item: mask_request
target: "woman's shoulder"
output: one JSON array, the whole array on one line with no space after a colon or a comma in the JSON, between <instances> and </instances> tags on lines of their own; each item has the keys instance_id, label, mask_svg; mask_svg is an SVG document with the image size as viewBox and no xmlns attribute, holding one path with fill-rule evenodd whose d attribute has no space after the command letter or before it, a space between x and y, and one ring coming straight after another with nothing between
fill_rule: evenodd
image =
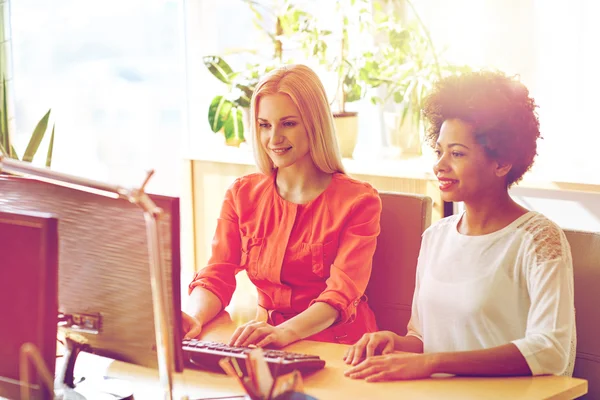
<instances>
[{"instance_id":1,"label":"woman's shoulder","mask_svg":"<svg viewBox=\"0 0 600 400\"><path fill-rule=\"evenodd\" d=\"M522 236L524 245L530 247L540 261L548 260L563 257L567 242L566 237L562 229L553 221L548 218L544 215L538 212L530 211L527 218L516 227L517 232Z\"/></svg>"},{"instance_id":2,"label":"woman's shoulder","mask_svg":"<svg viewBox=\"0 0 600 400\"><path fill-rule=\"evenodd\" d=\"M334 193L342 197L346 197L351 196L357 198L365 195L379 197L378 191L373 186L367 182L356 179L342 173L334 173L332 179L332 184L335 185L335 189Z\"/></svg>"},{"instance_id":3,"label":"woman's shoulder","mask_svg":"<svg viewBox=\"0 0 600 400\"><path fill-rule=\"evenodd\" d=\"M541 232L552 232L555 234L562 232L562 229L553 221L540 212L534 211L529 211L521 217L521 221L516 228L530 235L537 235Z\"/></svg>"},{"instance_id":4,"label":"woman's shoulder","mask_svg":"<svg viewBox=\"0 0 600 400\"><path fill-rule=\"evenodd\" d=\"M273 187L273 176L258 172L249 174L236 178L232 184L229 189L237 193L243 192L244 194L248 194L250 192L260 192L264 190L269 187Z\"/></svg>"}]
</instances>

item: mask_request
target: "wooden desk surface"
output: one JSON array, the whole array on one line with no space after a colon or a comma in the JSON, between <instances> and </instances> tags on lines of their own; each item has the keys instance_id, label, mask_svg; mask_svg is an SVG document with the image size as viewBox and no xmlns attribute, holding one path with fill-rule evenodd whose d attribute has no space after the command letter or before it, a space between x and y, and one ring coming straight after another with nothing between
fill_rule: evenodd
<instances>
[{"instance_id":1,"label":"wooden desk surface","mask_svg":"<svg viewBox=\"0 0 600 400\"><path fill-rule=\"evenodd\" d=\"M484 399L512 399L516 400L535 399L572 399L587 393L587 381L581 379L551 376L507 378L474 378L454 377L436 378L414 381L402 381L378 383L368 383L361 380L352 380L343 376L343 372L348 368L341 359L347 346L336 344L307 341L301 341L285 348L291 351L318 355L328 363L323 370L307 375L304 380L305 392L321 400L345 398L352 399L444 399L452 400ZM186 370L174 377L174 398L179 399L186 395L193 399L243 394L234 381L225 375L195 370ZM116 361L108 367L108 376L129 379L136 387L136 398L141 399L161 398L157 371ZM224 342L228 340L236 325L226 313L222 313L217 319L207 326L202 339Z\"/></svg>"}]
</instances>

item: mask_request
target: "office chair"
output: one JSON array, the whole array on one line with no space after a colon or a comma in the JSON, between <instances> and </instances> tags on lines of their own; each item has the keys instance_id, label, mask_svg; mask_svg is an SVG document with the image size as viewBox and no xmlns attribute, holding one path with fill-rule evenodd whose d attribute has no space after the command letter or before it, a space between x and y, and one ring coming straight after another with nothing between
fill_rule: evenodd
<instances>
[{"instance_id":1,"label":"office chair","mask_svg":"<svg viewBox=\"0 0 600 400\"><path fill-rule=\"evenodd\" d=\"M573 376L588 380L588 394L581 398L588 399L600 399L600 283L600 233L569 230L564 230L571 249L573 264L577 336L577 349Z\"/></svg>"},{"instance_id":2,"label":"office chair","mask_svg":"<svg viewBox=\"0 0 600 400\"><path fill-rule=\"evenodd\" d=\"M414 289L416 269L422 234L431 223L432 201L430 197L415 194L384 192L379 192L382 202L381 229L373 261L372 274L366 292L370 306L374 312L380 330L389 330L401 335L406 334L406 329L411 313L411 306Z\"/></svg>"}]
</instances>

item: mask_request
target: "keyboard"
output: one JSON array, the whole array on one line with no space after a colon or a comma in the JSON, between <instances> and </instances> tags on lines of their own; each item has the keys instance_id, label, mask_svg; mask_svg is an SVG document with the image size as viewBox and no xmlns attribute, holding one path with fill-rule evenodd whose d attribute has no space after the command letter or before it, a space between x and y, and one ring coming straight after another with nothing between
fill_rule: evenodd
<instances>
[{"instance_id":1,"label":"keyboard","mask_svg":"<svg viewBox=\"0 0 600 400\"><path fill-rule=\"evenodd\" d=\"M187 339L182 342L184 358L186 365L191 368L212 371L212 372L225 373L218 363L220 359L227 357L237 359L240 368L245 376L247 375L245 361L247 353L253 350L252 348L230 346L222 343L198 340L194 339L188 340ZM324 368L326 362L316 355L302 354L279 350L263 349L264 353L264 357L273 375L276 376L288 373L297 370L304 375L315 371Z\"/></svg>"}]
</instances>

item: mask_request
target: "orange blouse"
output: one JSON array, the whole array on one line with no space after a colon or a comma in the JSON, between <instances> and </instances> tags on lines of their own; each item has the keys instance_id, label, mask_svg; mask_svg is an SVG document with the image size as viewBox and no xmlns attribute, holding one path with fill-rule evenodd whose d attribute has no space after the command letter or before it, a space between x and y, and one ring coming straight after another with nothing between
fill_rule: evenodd
<instances>
[{"instance_id":1,"label":"orange blouse","mask_svg":"<svg viewBox=\"0 0 600 400\"><path fill-rule=\"evenodd\" d=\"M372 260L380 227L381 200L376 190L369 185L339 173L334 174L331 182L321 195L306 204L299 205L283 199L276 190L275 177L257 173L238 178L227 191L212 244L212 255L207 266L197 273L189 287L190 292L196 286L204 287L218 297L224 307L229 304L236 285L235 274L244 268L258 290L258 303L268 314L268 323L277 325L304 311L315 302L325 302L339 311L339 317L335 324L308 339L344 343L355 343L364 333L377 331L375 318L366 301L365 290L371 274Z\"/></svg>"}]
</instances>

